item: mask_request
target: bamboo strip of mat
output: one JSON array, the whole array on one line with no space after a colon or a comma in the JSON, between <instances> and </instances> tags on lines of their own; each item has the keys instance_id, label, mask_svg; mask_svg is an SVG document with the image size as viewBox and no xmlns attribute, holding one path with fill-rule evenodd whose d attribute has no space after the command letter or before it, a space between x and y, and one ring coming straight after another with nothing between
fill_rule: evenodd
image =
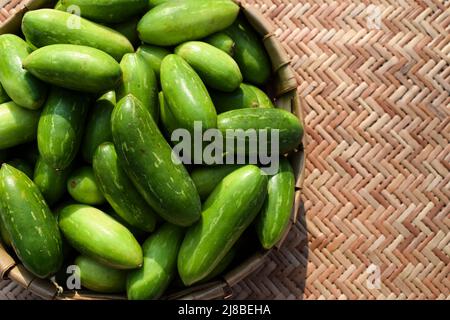
<instances>
[{"instance_id":1,"label":"bamboo strip of mat","mask_svg":"<svg viewBox=\"0 0 450 320\"><path fill-rule=\"evenodd\" d=\"M291 57L296 70L300 93L306 110L307 160L304 190L304 212L280 251L272 253L262 269L233 288L236 299L450 299L450 143L450 0L399 1L395 0L364 1L348 0L246 0L242 2L259 8L277 27L276 33ZM12 284L3 280L0 284L0 298L30 298L34 297Z\"/></svg>"}]
</instances>

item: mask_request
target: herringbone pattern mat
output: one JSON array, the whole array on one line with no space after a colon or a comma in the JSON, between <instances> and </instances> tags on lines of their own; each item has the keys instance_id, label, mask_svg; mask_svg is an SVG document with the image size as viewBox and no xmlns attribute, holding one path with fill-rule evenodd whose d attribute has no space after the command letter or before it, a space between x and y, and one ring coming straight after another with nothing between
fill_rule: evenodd
<instances>
[{"instance_id":1,"label":"herringbone pattern mat","mask_svg":"<svg viewBox=\"0 0 450 320\"><path fill-rule=\"evenodd\" d=\"M450 299L450 173L450 40L450 1L382 0L378 1L332 0L247 0L243 2L257 7L275 23L278 35L291 57L298 76L299 87L306 112L307 136L307 168L304 195L305 214L289 235L282 250L271 255L263 269L233 288L236 298L293 299ZM4 282L0 282L0 299L6 294L6 298L30 296Z\"/></svg>"},{"instance_id":2,"label":"herringbone pattern mat","mask_svg":"<svg viewBox=\"0 0 450 320\"><path fill-rule=\"evenodd\" d=\"M450 299L450 203L450 144L450 41L450 1L316 1L306 0L286 1L247 1L260 8L277 25L277 34L290 54L297 72L300 91L306 111L307 141L307 167L304 194L308 243L303 241L305 232L301 223L281 252L272 255L264 269L235 288L238 298L375 299Z\"/></svg>"}]
</instances>

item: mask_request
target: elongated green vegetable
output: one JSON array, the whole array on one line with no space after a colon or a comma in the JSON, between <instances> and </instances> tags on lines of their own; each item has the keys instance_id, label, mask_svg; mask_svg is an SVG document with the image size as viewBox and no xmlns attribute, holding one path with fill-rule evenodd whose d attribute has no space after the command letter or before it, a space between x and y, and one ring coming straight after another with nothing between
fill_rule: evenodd
<instances>
[{"instance_id":1,"label":"elongated green vegetable","mask_svg":"<svg viewBox=\"0 0 450 320\"><path fill-rule=\"evenodd\" d=\"M112 130L114 142L120 163L140 193L157 213L171 223L182 226L189 226L199 219L201 210L200 199L194 184L183 164L172 161L172 150L162 135L153 119L136 98L129 95L120 101L112 113Z\"/></svg>"},{"instance_id":2,"label":"elongated green vegetable","mask_svg":"<svg viewBox=\"0 0 450 320\"><path fill-rule=\"evenodd\" d=\"M175 1L173 0L148 0L149 4L150 7L154 7L161 4L171 1Z\"/></svg>"},{"instance_id":3,"label":"elongated green vegetable","mask_svg":"<svg viewBox=\"0 0 450 320\"><path fill-rule=\"evenodd\" d=\"M32 47L16 35L8 34L0 35L0 82L7 94L16 104L28 109L36 110L41 107L45 100L47 92L47 86L28 71L23 68L23 63L32 51Z\"/></svg>"},{"instance_id":4,"label":"elongated green vegetable","mask_svg":"<svg viewBox=\"0 0 450 320\"><path fill-rule=\"evenodd\" d=\"M10 101L2 104L0 104L0 150L5 149L22 144L26 142L35 140L36 136L36 132L39 120L40 113L39 111L27 110Z\"/></svg>"},{"instance_id":5,"label":"elongated green vegetable","mask_svg":"<svg viewBox=\"0 0 450 320\"><path fill-rule=\"evenodd\" d=\"M249 84L242 83L239 88L232 92L225 92L215 91L211 90L210 94L216 108L219 113L225 112L238 109L253 108L275 108L275 107L272 101L267 95L266 93L257 87Z\"/></svg>"},{"instance_id":6,"label":"elongated green vegetable","mask_svg":"<svg viewBox=\"0 0 450 320\"><path fill-rule=\"evenodd\" d=\"M232 26L225 30L224 32L234 40L235 44L235 53L234 57L238 64L243 75L245 81L259 85L266 83L270 77L271 71L271 66L269 57L262 43L262 39L261 38L244 19L240 18L234 22Z\"/></svg>"},{"instance_id":7,"label":"elongated green vegetable","mask_svg":"<svg viewBox=\"0 0 450 320\"><path fill-rule=\"evenodd\" d=\"M60 0L55 4L54 9L57 10L61 11L65 11L67 10L66 6L64 6L61 2L61 0Z\"/></svg>"},{"instance_id":8,"label":"elongated green vegetable","mask_svg":"<svg viewBox=\"0 0 450 320\"><path fill-rule=\"evenodd\" d=\"M61 237L58 228L56 220L52 213L48 207L38 188L25 174L11 166L3 164L0 171L0 213L13 247L17 255L27 269L40 278L45 278L57 272L61 266L63 258Z\"/></svg>"},{"instance_id":9,"label":"elongated green vegetable","mask_svg":"<svg viewBox=\"0 0 450 320\"><path fill-rule=\"evenodd\" d=\"M208 92L201 79L188 63L182 58L176 55L169 55L164 58L161 67L161 82L166 103L178 125L182 128L189 130L190 132L194 132L194 125L196 121L201 122L203 129L216 128L217 124L217 114Z\"/></svg>"},{"instance_id":10,"label":"elongated green vegetable","mask_svg":"<svg viewBox=\"0 0 450 320\"><path fill-rule=\"evenodd\" d=\"M164 46L176 45L191 40L197 40L224 29L231 25L238 15L239 9L238 5L229 0L186 0L182 1L169 1L153 8L141 19L138 25L138 32L141 40L149 44Z\"/></svg>"},{"instance_id":11,"label":"elongated green vegetable","mask_svg":"<svg viewBox=\"0 0 450 320\"><path fill-rule=\"evenodd\" d=\"M112 143L105 143L99 146L95 154L93 164L94 172L98 182L98 186L108 202L117 214L128 223L134 227L149 232L154 230L156 223L156 215L136 189L133 184L119 164L115 148Z\"/></svg>"},{"instance_id":12,"label":"elongated green vegetable","mask_svg":"<svg viewBox=\"0 0 450 320\"><path fill-rule=\"evenodd\" d=\"M131 19L131 20L120 23L113 26L114 29L126 37L133 46L137 46L140 42L140 40L137 31L137 24L139 20L136 16L135 18Z\"/></svg>"},{"instance_id":13,"label":"elongated green vegetable","mask_svg":"<svg viewBox=\"0 0 450 320\"><path fill-rule=\"evenodd\" d=\"M191 41L182 44L175 49L175 53L185 59L199 75L204 82L204 83L213 88L227 92L231 92L238 88L243 79L237 63L227 54L221 50L205 42L195 41Z\"/></svg>"},{"instance_id":14,"label":"elongated green vegetable","mask_svg":"<svg viewBox=\"0 0 450 320\"><path fill-rule=\"evenodd\" d=\"M121 224L105 213L93 207L82 205L68 205L60 210L59 219L59 225L62 232L70 245L84 255L91 257L107 266L118 269L132 269L140 267L143 261L142 250L139 244L129 230Z\"/></svg>"},{"instance_id":15,"label":"elongated green vegetable","mask_svg":"<svg viewBox=\"0 0 450 320\"><path fill-rule=\"evenodd\" d=\"M220 262L208 276L201 281L203 284L203 282L207 282L214 279L222 274L230 265L233 261L236 255L237 250L236 245L232 247L222 259Z\"/></svg>"},{"instance_id":16,"label":"elongated green vegetable","mask_svg":"<svg viewBox=\"0 0 450 320\"><path fill-rule=\"evenodd\" d=\"M61 0L62 5L67 8L73 7L78 9L81 16L93 21L104 23L118 23L126 21L135 16L144 13L148 5L148 0Z\"/></svg>"},{"instance_id":17,"label":"elongated green vegetable","mask_svg":"<svg viewBox=\"0 0 450 320\"><path fill-rule=\"evenodd\" d=\"M188 230L181 247L178 258L178 268L180 276L185 285L190 285L204 279L212 272L225 256L245 230L256 217L264 202L267 190L267 178L257 166L249 165L235 171L223 179L203 205L202 219Z\"/></svg>"},{"instance_id":18,"label":"elongated green vegetable","mask_svg":"<svg viewBox=\"0 0 450 320\"><path fill-rule=\"evenodd\" d=\"M229 93L225 92L215 91L211 90L210 94L215 106L218 113L222 113L233 110L240 109L251 108L255 108L260 107L259 100L255 92L250 85L242 83L235 91Z\"/></svg>"},{"instance_id":19,"label":"elongated green vegetable","mask_svg":"<svg viewBox=\"0 0 450 320\"><path fill-rule=\"evenodd\" d=\"M83 135L83 129L87 114L90 101L89 97L78 92L68 90L56 87L53 87L40 118L39 123L37 136L39 152L45 162L52 166L53 168L61 170L67 168L72 162L78 152Z\"/></svg>"},{"instance_id":20,"label":"elongated green vegetable","mask_svg":"<svg viewBox=\"0 0 450 320\"><path fill-rule=\"evenodd\" d=\"M164 93L161 91L159 95L160 119L162 124L165 135L169 138L174 130L176 130L179 126L171 111L168 107L165 101Z\"/></svg>"},{"instance_id":21,"label":"elongated green vegetable","mask_svg":"<svg viewBox=\"0 0 450 320\"><path fill-rule=\"evenodd\" d=\"M168 55L172 53L168 50L161 47L149 45L141 45L138 49L136 53L143 58L152 69L159 80L160 75L160 71L162 60Z\"/></svg>"},{"instance_id":22,"label":"elongated green vegetable","mask_svg":"<svg viewBox=\"0 0 450 320\"><path fill-rule=\"evenodd\" d=\"M199 282L199 284L207 283L207 282L215 280L215 278L217 278L228 268L235 258L237 252L237 248L236 248L239 243L239 240L236 245L233 246L220 262L209 275ZM178 287L185 287L179 275L173 280L174 285Z\"/></svg>"},{"instance_id":23,"label":"elongated green vegetable","mask_svg":"<svg viewBox=\"0 0 450 320\"><path fill-rule=\"evenodd\" d=\"M225 52L229 55L234 56L235 44L234 40L225 33L223 32L218 32L205 38L204 41Z\"/></svg>"},{"instance_id":24,"label":"elongated green vegetable","mask_svg":"<svg viewBox=\"0 0 450 320\"><path fill-rule=\"evenodd\" d=\"M60 170L55 169L44 161L42 157L39 157L34 170L34 182L41 192L46 201L50 205L52 205L59 201L64 194L66 190L66 182L71 171L70 165L68 168Z\"/></svg>"},{"instance_id":25,"label":"elongated green vegetable","mask_svg":"<svg viewBox=\"0 0 450 320\"><path fill-rule=\"evenodd\" d=\"M275 107L272 101L267 95L266 93L257 87L255 86L249 85L249 86L255 93L258 100L259 107L262 108L273 108Z\"/></svg>"},{"instance_id":26,"label":"elongated green vegetable","mask_svg":"<svg viewBox=\"0 0 450 320\"><path fill-rule=\"evenodd\" d=\"M126 287L127 272L123 270L119 270L106 266L87 256L80 255L75 260L75 264L78 268L77 273L76 273L79 277L82 286L90 290L101 293L120 293L125 291Z\"/></svg>"},{"instance_id":27,"label":"elongated green vegetable","mask_svg":"<svg viewBox=\"0 0 450 320\"><path fill-rule=\"evenodd\" d=\"M287 159L281 157L278 173L271 177L270 177L268 185L268 196L257 222L257 232L262 245L266 249L270 249L281 239L288 225L294 201L295 179L293 170Z\"/></svg>"},{"instance_id":28,"label":"elongated green vegetable","mask_svg":"<svg viewBox=\"0 0 450 320\"><path fill-rule=\"evenodd\" d=\"M92 108L88 119L81 148L81 150L84 160L90 163L92 162L93 156L98 146L103 143L112 141L111 124L111 120L110 122L112 112L116 104L116 95L114 91L109 91L100 97Z\"/></svg>"},{"instance_id":29,"label":"elongated green vegetable","mask_svg":"<svg viewBox=\"0 0 450 320\"><path fill-rule=\"evenodd\" d=\"M139 242L147 233L146 232L134 227L129 224L122 218L111 208L109 209L111 210L105 211L105 212L118 222L128 229L135 237Z\"/></svg>"},{"instance_id":30,"label":"elongated green vegetable","mask_svg":"<svg viewBox=\"0 0 450 320\"><path fill-rule=\"evenodd\" d=\"M242 109L230 111L219 115L218 120L218 127L225 137L227 130L236 130L241 129L245 131L251 129L256 130L256 133L261 133L261 130L267 130L267 140L266 151L270 151L277 146L277 140L272 141L272 132L275 140L278 134L278 150L273 150L281 154L288 153L296 148L300 144L303 134L303 128L298 118L294 115L282 109L272 108L258 108L254 109ZM236 136L232 138L239 142L249 142L247 137ZM237 152L244 152L239 147ZM262 146L258 144L259 151ZM249 153L250 149L247 148L246 152Z\"/></svg>"},{"instance_id":31,"label":"elongated green vegetable","mask_svg":"<svg viewBox=\"0 0 450 320\"><path fill-rule=\"evenodd\" d=\"M36 50L23 60L23 67L36 77L46 82L68 89L92 93L98 93L110 90L116 87L121 77L121 70L119 65L115 59L106 53L97 49L85 46L66 44L56 44L43 47Z\"/></svg>"},{"instance_id":32,"label":"elongated green vegetable","mask_svg":"<svg viewBox=\"0 0 450 320\"><path fill-rule=\"evenodd\" d=\"M85 166L78 169L72 173L67 182L67 188L70 195L77 201L81 203L92 205L100 205L105 202L105 198L101 191L100 192L99 184L94 174L92 167Z\"/></svg>"},{"instance_id":33,"label":"elongated green vegetable","mask_svg":"<svg viewBox=\"0 0 450 320\"><path fill-rule=\"evenodd\" d=\"M124 54L133 52L134 50L132 45L124 35L112 29L92 22L81 17L78 17L70 13L51 9L41 9L27 12L24 16L22 22L22 31L28 41L38 48L41 47L54 44L66 44L83 45L99 49L107 53L119 62Z\"/></svg>"},{"instance_id":34,"label":"elongated green vegetable","mask_svg":"<svg viewBox=\"0 0 450 320\"><path fill-rule=\"evenodd\" d=\"M191 177L195 184L200 196L202 200L206 199L220 182L228 175L243 166L241 165L218 165L216 166L209 166L201 167L194 169L191 173Z\"/></svg>"},{"instance_id":35,"label":"elongated green vegetable","mask_svg":"<svg viewBox=\"0 0 450 320\"><path fill-rule=\"evenodd\" d=\"M165 224L154 234L149 237L143 244L144 261L142 267L138 270L130 272L127 281L127 293L128 299L133 300L155 299L161 296L168 286L176 271L176 264L178 252L180 246L184 235L183 229L173 225Z\"/></svg>"},{"instance_id":36,"label":"elongated green vegetable","mask_svg":"<svg viewBox=\"0 0 450 320\"><path fill-rule=\"evenodd\" d=\"M120 64L123 76L121 84L117 90L117 100L121 99L127 95L131 94L140 101L145 108L150 112L154 120L157 122L159 118L158 95L158 91L155 74L152 69L141 56L133 53L134 54L126 54L123 58Z\"/></svg>"}]
</instances>

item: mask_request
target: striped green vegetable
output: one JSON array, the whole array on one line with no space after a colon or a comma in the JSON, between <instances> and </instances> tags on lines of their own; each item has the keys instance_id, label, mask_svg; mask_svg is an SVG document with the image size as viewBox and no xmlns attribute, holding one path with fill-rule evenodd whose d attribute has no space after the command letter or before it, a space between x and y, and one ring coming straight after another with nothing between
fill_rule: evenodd
<instances>
[{"instance_id":1,"label":"striped green vegetable","mask_svg":"<svg viewBox=\"0 0 450 320\"><path fill-rule=\"evenodd\" d=\"M170 46L175 45L192 40L197 40L224 29L231 25L238 15L239 10L239 6L230 0L184 0L182 1L169 1L153 8L145 14L138 24L138 31L140 39L149 44L164 46Z\"/></svg>"},{"instance_id":2,"label":"striped green vegetable","mask_svg":"<svg viewBox=\"0 0 450 320\"><path fill-rule=\"evenodd\" d=\"M128 95L129 93L139 100L145 108L149 111L156 122L159 118L158 95L158 89L155 75L152 69L141 56L133 53L134 54L126 54L123 58L120 64L123 76L122 81L117 90L117 101Z\"/></svg>"},{"instance_id":3,"label":"striped green vegetable","mask_svg":"<svg viewBox=\"0 0 450 320\"><path fill-rule=\"evenodd\" d=\"M133 19L117 24L116 24L111 27L127 38L130 43L134 46L137 46L140 42L140 40L137 31L137 25L139 21L139 18L135 17Z\"/></svg>"},{"instance_id":4,"label":"striped green vegetable","mask_svg":"<svg viewBox=\"0 0 450 320\"><path fill-rule=\"evenodd\" d=\"M267 129L267 143L266 150L270 151L274 145L276 147L275 140L272 144L271 133L273 132L278 133L279 142L277 151L282 155L295 149L300 144L303 134L303 128L298 118L293 114L282 109L274 108L258 108L254 109L242 109L230 111L220 114L218 118L218 128L225 137L227 130L234 130L241 129L245 131L249 129L262 130ZM239 141L244 142L241 137L235 137L235 141ZM244 137L245 142L248 142L248 138ZM248 154L249 149L245 150ZM236 152L242 152L241 149Z\"/></svg>"},{"instance_id":5,"label":"striped green vegetable","mask_svg":"<svg viewBox=\"0 0 450 320\"><path fill-rule=\"evenodd\" d=\"M175 48L175 53L185 59L189 64L199 75L206 85L215 89L227 92L231 92L238 88L243 79L238 65L230 56L221 50L205 42L197 41L191 41L182 44Z\"/></svg>"},{"instance_id":6,"label":"striped green vegetable","mask_svg":"<svg viewBox=\"0 0 450 320\"><path fill-rule=\"evenodd\" d=\"M119 62L124 54L133 52L134 50L132 45L125 36L118 32L109 28L92 22L81 17L76 17L70 13L51 9L41 9L27 12L22 19L22 31L28 41L38 48L54 44L67 44L82 45L99 49L107 53Z\"/></svg>"},{"instance_id":7,"label":"striped green vegetable","mask_svg":"<svg viewBox=\"0 0 450 320\"><path fill-rule=\"evenodd\" d=\"M37 133L37 137L39 152L45 162L54 168L61 170L67 168L72 162L78 152L83 135L83 130L88 111L90 100L86 95L73 91L57 87L53 87L40 118Z\"/></svg>"},{"instance_id":8,"label":"striped green vegetable","mask_svg":"<svg viewBox=\"0 0 450 320\"><path fill-rule=\"evenodd\" d=\"M92 93L99 93L114 89L121 79L121 70L119 64L113 57L102 51L91 47L67 44L56 44L43 47L36 50L23 60L23 67L36 77L48 83L61 87L73 90Z\"/></svg>"},{"instance_id":9,"label":"striped green vegetable","mask_svg":"<svg viewBox=\"0 0 450 320\"><path fill-rule=\"evenodd\" d=\"M33 50L31 46L19 37L11 34L0 35L0 82L9 97L18 105L25 108L35 110L41 107L45 100L47 92L47 86L28 71L23 68L23 62Z\"/></svg>"},{"instance_id":10,"label":"striped green vegetable","mask_svg":"<svg viewBox=\"0 0 450 320\"><path fill-rule=\"evenodd\" d=\"M46 203L38 188L25 174L9 165L3 164L0 171L0 213L15 252L26 268L40 278L45 278L57 272L61 266L63 258L62 243L56 220Z\"/></svg>"},{"instance_id":11,"label":"striped green vegetable","mask_svg":"<svg viewBox=\"0 0 450 320\"><path fill-rule=\"evenodd\" d=\"M94 174L92 167L87 166L79 168L72 173L67 181L67 189L69 193L77 202L90 205L100 205L105 202L105 198L101 191L100 192L99 184Z\"/></svg>"},{"instance_id":12,"label":"striped green vegetable","mask_svg":"<svg viewBox=\"0 0 450 320\"><path fill-rule=\"evenodd\" d=\"M212 90L210 90L211 97L218 113L222 113L233 110L240 109L251 108L255 108L260 107L259 100L255 92L250 85L242 83L239 88L232 92L223 92Z\"/></svg>"},{"instance_id":13,"label":"striped green vegetable","mask_svg":"<svg viewBox=\"0 0 450 320\"><path fill-rule=\"evenodd\" d=\"M148 0L149 5L151 8L156 6L170 1L175 1L173 0Z\"/></svg>"},{"instance_id":14,"label":"striped green vegetable","mask_svg":"<svg viewBox=\"0 0 450 320\"><path fill-rule=\"evenodd\" d=\"M220 182L228 175L243 166L241 165L218 165L216 166L208 166L195 168L191 173L191 177L195 184L200 196L202 200L205 200L211 193Z\"/></svg>"},{"instance_id":15,"label":"striped green vegetable","mask_svg":"<svg viewBox=\"0 0 450 320\"><path fill-rule=\"evenodd\" d=\"M107 266L117 269L132 269L140 267L143 261L142 250L139 244L130 231L114 219L105 213L93 207L75 204L77 205L68 205L60 210L59 219L59 225L62 232L70 245L81 253L94 259Z\"/></svg>"},{"instance_id":16,"label":"striped green vegetable","mask_svg":"<svg viewBox=\"0 0 450 320\"><path fill-rule=\"evenodd\" d=\"M218 32L205 38L204 41L225 52L229 55L234 56L235 44L234 40L225 33L223 32Z\"/></svg>"},{"instance_id":17,"label":"striped green vegetable","mask_svg":"<svg viewBox=\"0 0 450 320\"><path fill-rule=\"evenodd\" d=\"M238 18L232 25L224 31L229 36L235 41L235 53L234 58L237 62L243 75L245 81L259 85L266 83L271 75L271 65L269 57L262 43L262 39L252 28L248 22L241 18Z\"/></svg>"},{"instance_id":18,"label":"striped green vegetable","mask_svg":"<svg viewBox=\"0 0 450 320\"><path fill-rule=\"evenodd\" d=\"M5 149L25 143L36 139L36 133L40 115L39 111L28 110L19 106L11 101L1 104L0 105L0 150Z\"/></svg>"},{"instance_id":19,"label":"striped green vegetable","mask_svg":"<svg viewBox=\"0 0 450 320\"><path fill-rule=\"evenodd\" d=\"M161 91L159 95L160 119L162 124L163 130L166 136L169 138L174 130L176 130L179 126L176 121L171 111L168 107L165 101L164 93Z\"/></svg>"},{"instance_id":20,"label":"striped green vegetable","mask_svg":"<svg viewBox=\"0 0 450 320\"><path fill-rule=\"evenodd\" d=\"M176 55L169 55L164 58L161 67L161 83L166 103L175 119L180 127L193 132L194 128L194 122L198 121L202 123L203 129L216 128L217 124L217 114L208 92L203 82L191 66L182 58Z\"/></svg>"},{"instance_id":21,"label":"striped green vegetable","mask_svg":"<svg viewBox=\"0 0 450 320\"><path fill-rule=\"evenodd\" d=\"M272 101L267 95L266 93L257 87L255 86L249 85L249 86L254 92L255 93L258 100L258 106L261 108L273 108L275 107Z\"/></svg>"},{"instance_id":22,"label":"striped green vegetable","mask_svg":"<svg viewBox=\"0 0 450 320\"><path fill-rule=\"evenodd\" d=\"M146 10L148 6L148 0L61 0L61 4L65 7L69 7L72 6L79 9L79 14L84 17L90 20L102 23L118 23L126 21L139 14L143 14Z\"/></svg>"},{"instance_id":23,"label":"striped green vegetable","mask_svg":"<svg viewBox=\"0 0 450 320\"><path fill-rule=\"evenodd\" d=\"M257 221L257 228L258 236L262 245L266 249L270 249L279 241L280 241L288 225L292 210L294 201L295 179L293 169L286 158L281 158L278 172L269 179L268 188L268 196L261 213Z\"/></svg>"},{"instance_id":24,"label":"striped green vegetable","mask_svg":"<svg viewBox=\"0 0 450 320\"><path fill-rule=\"evenodd\" d=\"M127 293L128 299L133 300L156 299L162 295L172 280L176 272L176 264L178 252L184 235L184 229L167 223L160 228L144 242L143 247L144 260L143 265L140 269L130 272L127 279Z\"/></svg>"},{"instance_id":25,"label":"striped green vegetable","mask_svg":"<svg viewBox=\"0 0 450 320\"><path fill-rule=\"evenodd\" d=\"M151 232L155 229L156 221L156 215L136 189L120 165L118 159L115 147L112 143L104 143L98 147L94 157L93 166L94 172L100 189L108 202L117 214L124 220L132 226L147 232Z\"/></svg>"},{"instance_id":26,"label":"striped green vegetable","mask_svg":"<svg viewBox=\"0 0 450 320\"><path fill-rule=\"evenodd\" d=\"M105 142L112 141L111 124L111 120L110 122L112 112L116 104L116 96L115 91L109 91L100 97L96 102L94 106L92 106L90 114L89 114L81 148L81 150L84 160L91 163L96 150L99 145Z\"/></svg>"},{"instance_id":27,"label":"striped green vegetable","mask_svg":"<svg viewBox=\"0 0 450 320\"><path fill-rule=\"evenodd\" d=\"M134 227L129 224L118 215L112 208L108 208L105 212L118 222L128 229L135 237L139 242L140 240L148 234L146 232Z\"/></svg>"},{"instance_id":28,"label":"striped green vegetable","mask_svg":"<svg viewBox=\"0 0 450 320\"><path fill-rule=\"evenodd\" d=\"M64 11L68 10L67 9L67 7L62 4L61 1L62 0L57 1L57 2L54 7L55 10Z\"/></svg>"},{"instance_id":29,"label":"striped green vegetable","mask_svg":"<svg viewBox=\"0 0 450 320\"><path fill-rule=\"evenodd\" d=\"M89 257L80 254L75 260L75 264L78 268L76 273L79 277L82 286L90 290L101 293L120 293L125 291L126 287L127 272L124 270L118 270L104 265Z\"/></svg>"},{"instance_id":30,"label":"striped green vegetable","mask_svg":"<svg viewBox=\"0 0 450 320\"><path fill-rule=\"evenodd\" d=\"M143 58L152 69L159 80L160 76L160 71L162 60L168 55L172 53L165 48L144 44L138 48L136 53Z\"/></svg>"},{"instance_id":31,"label":"striped green vegetable","mask_svg":"<svg viewBox=\"0 0 450 320\"><path fill-rule=\"evenodd\" d=\"M202 218L198 223L189 228L181 246L178 258L178 268L181 279L185 285L191 285L204 279L215 269L242 234L253 221L264 203L267 191L267 178L259 168L252 165L248 165L233 172L223 179L206 201L203 206Z\"/></svg>"},{"instance_id":32,"label":"striped green vegetable","mask_svg":"<svg viewBox=\"0 0 450 320\"><path fill-rule=\"evenodd\" d=\"M59 201L64 194L66 190L66 182L71 171L70 165L68 168L60 170L55 169L44 161L42 157L39 157L35 166L34 173L34 182L41 192L46 201L50 205L52 205Z\"/></svg>"},{"instance_id":33,"label":"striped green vegetable","mask_svg":"<svg viewBox=\"0 0 450 320\"><path fill-rule=\"evenodd\" d=\"M201 208L200 199L194 184L182 163L175 163L172 158L172 150L162 135L153 119L136 98L128 95L118 103L112 114L112 130L114 143L120 163L140 193L158 214L171 223L182 226L189 226L199 219Z\"/></svg>"},{"instance_id":34,"label":"striped green vegetable","mask_svg":"<svg viewBox=\"0 0 450 320\"><path fill-rule=\"evenodd\" d=\"M237 253L237 245L234 245L227 253L222 259L218 265L213 269L210 274L201 281L201 283L204 283L214 279L219 276L226 271L235 258Z\"/></svg>"}]
</instances>

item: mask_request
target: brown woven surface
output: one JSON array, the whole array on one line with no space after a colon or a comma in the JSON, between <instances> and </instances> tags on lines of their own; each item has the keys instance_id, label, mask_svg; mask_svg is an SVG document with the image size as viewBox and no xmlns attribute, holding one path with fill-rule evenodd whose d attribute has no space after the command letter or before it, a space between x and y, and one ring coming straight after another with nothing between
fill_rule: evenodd
<instances>
[{"instance_id":1,"label":"brown woven surface","mask_svg":"<svg viewBox=\"0 0 450 320\"><path fill-rule=\"evenodd\" d=\"M395 1L256 0L242 1L256 6L276 24L278 36L293 59L306 112L307 136L307 169L304 190L305 213L289 235L282 250L271 254L263 269L233 288L236 298L372 299L376 298L405 299L450 299L450 173L450 95L450 26L450 1ZM0 285L0 298L28 298L32 296L4 280Z\"/></svg>"},{"instance_id":2,"label":"brown woven surface","mask_svg":"<svg viewBox=\"0 0 450 320\"><path fill-rule=\"evenodd\" d=\"M298 74L299 91L305 102L307 133L307 166L304 193L308 238L301 222L280 253L272 254L264 270L236 287L235 291L238 298L274 298L339 299L343 298L450 299L449 169L450 151L449 140L450 136L449 97L450 86L449 1L311 1L266 1L253 1L278 27L277 34L289 51ZM375 278L379 270L380 282Z\"/></svg>"},{"instance_id":3,"label":"brown woven surface","mask_svg":"<svg viewBox=\"0 0 450 320\"><path fill-rule=\"evenodd\" d=\"M15 14L23 5L23 1L19 0L0 0L0 23L4 21L10 16Z\"/></svg>"}]
</instances>

